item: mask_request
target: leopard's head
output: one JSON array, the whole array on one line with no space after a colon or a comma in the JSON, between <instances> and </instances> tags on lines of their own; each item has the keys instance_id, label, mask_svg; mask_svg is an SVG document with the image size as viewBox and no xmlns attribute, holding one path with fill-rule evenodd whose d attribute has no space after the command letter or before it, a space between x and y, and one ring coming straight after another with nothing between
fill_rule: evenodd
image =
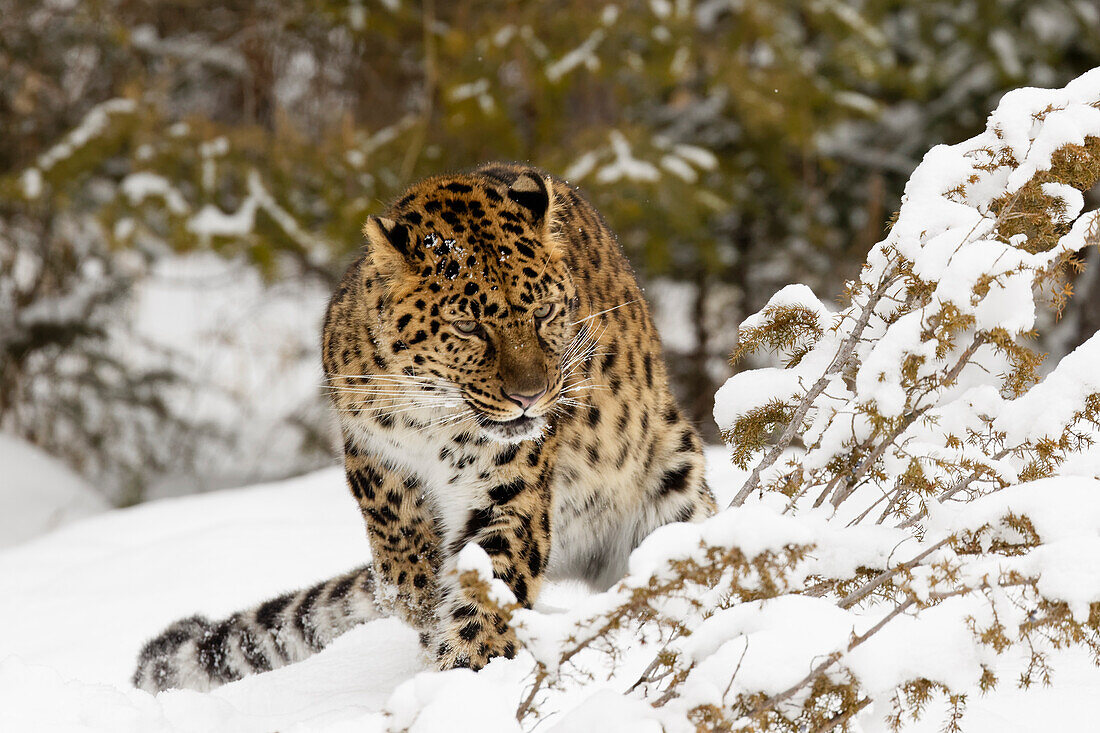
<instances>
[{"instance_id":1,"label":"leopard's head","mask_svg":"<svg viewBox=\"0 0 1100 733\"><path fill-rule=\"evenodd\" d=\"M370 217L365 227L369 257L387 288L379 312L380 347L397 370L413 378L436 380L461 397L466 414L488 438L508 443L541 436L561 398L581 348L584 324L578 324L576 290L553 229L553 196L550 182L531 169L503 178L474 174L433 178L416 185L383 217Z\"/></svg>"}]
</instances>

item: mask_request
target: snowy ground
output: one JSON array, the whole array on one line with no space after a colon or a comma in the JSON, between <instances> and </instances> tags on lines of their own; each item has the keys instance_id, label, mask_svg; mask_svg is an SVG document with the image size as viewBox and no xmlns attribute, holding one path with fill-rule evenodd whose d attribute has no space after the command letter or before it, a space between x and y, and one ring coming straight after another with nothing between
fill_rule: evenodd
<instances>
[{"instance_id":1,"label":"snowy ground","mask_svg":"<svg viewBox=\"0 0 1100 733\"><path fill-rule=\"evenodd\" d=\"M108 505L95 491L93 487L59 461L26 442L4 434L0 434L0 512L0 548L20 543L80 518L104 511Z\"/></svg>"},{"instance_id":2,"label":"snowy ground","mask_svg":"<svg viewBox=\"0 0 1100 733\"><path fill-rule=\"evenodd\" d=\"M491 721L506 721L522 689L525 658L495 662L480 674L499 682L499 709L486 718L478 705L464 704L463 691L472 673L427 674L413 631L392 620L377 621L347 634L323 652L301 664L243 680L207 694L174 690L155 697L129 687L132 666L140 645L172 619L195 612L217 616L353 566L367 557L368 548L359 516L336 468L281 482L155 502L84 519L0 553L4 593L0 601L0 731L243 731L370 731L386 729L385 710L408 710L412 699L421 711L412 730L436 731L508 729ZM1060 661L1054 686L1024 695L1007 686L987 697L971 700L966 731L1085 730L1092 724L1100 674L1082 655L1072 654ZM579 701L596 694L580 711L547 722L546 730L588 730L600 718L604 732L616 730L614 709L599 711L599 682L576 692ZM735 481L721 449L711 451L710 481L723 494ZM578 598L578 588L552 586L544 596L543 607L566 607ZM935 730L940 721L934 712L919 729ZM1053 710L1059 726L1050 728Z\"/></svg>"}]
</instances>

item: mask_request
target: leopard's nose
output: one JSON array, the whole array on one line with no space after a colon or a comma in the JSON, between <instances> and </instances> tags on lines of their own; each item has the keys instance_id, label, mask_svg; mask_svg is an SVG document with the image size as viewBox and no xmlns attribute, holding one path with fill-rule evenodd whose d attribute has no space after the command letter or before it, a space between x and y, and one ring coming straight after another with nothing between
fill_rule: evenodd
<instances>
[{"instance_id":1,"label":"leopard's nose","mask_svg":"<svg viewBox=\"0 0 1100 733\"><path fill-rule=\"evenodd\" d=\"M510 400L515 402L521 406L525 411L536 403L541 398L546 394L546 387L534 394L521 394L517 392L505 392L505 397Z\"/></svg>"}]
</instances>

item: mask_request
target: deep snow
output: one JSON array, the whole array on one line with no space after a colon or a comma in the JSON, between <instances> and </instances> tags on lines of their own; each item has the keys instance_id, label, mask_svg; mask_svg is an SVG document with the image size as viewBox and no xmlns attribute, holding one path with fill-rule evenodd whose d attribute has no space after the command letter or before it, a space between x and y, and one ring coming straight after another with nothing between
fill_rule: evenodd
<instances>
[{"instance_id":1,"label":"deep snow","mask_svg":"<svg viewBox=\"0 0 1100 733\"><path fill-rule=\"evenodd\" d=\"M473 672L431 673L421 657L414 633L395 620L382 620L354 630L303 663L242 680L209 693L170 691L154 697L128 685L135 656L145 639L179 616L200 612L214 617L351 567L367 558L368 548L360 517L337 468L281 482L155 502L91 517L0 553L4 593L0 600L0 731L101 731L113 733L157 731L384 731L386 708L419 731L507 730L530 660L496 661L481 673L475 689ZM1072 652L1058 661L1054 687L1021 694L1008 682L992 695L970 701L966 731L989 732L1082 729L1091 718L1100 674L1081 654ZM623 698L604 693L598 681L574 691L577 708L540 726L550 731L635 729L638 711L622 710ZM710 481L723 496L740 483L721 448L710 451ZM570 607L587 595L576 587L549 587L540 601L543 610ZM916 730L936 730L940 718L934 710Z\"/></svg>"}]
</instances>

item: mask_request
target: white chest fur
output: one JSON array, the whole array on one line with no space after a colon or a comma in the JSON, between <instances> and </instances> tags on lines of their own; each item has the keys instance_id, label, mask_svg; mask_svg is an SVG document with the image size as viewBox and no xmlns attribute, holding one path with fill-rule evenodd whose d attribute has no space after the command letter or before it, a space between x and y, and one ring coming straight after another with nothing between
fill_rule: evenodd
<instances>
[{"instance_id":1,"label":"white chest fur","mask_svg":"<svg viewBox=\"0 0 1100 733\"><path fill-rule=\"evenodd\" d=\"M434 516L438 519L444 543L450 544L462 533L472 508L485 505L488 499L486 482L479 477L489 459L478 455L479 451L465 449L457 437L464 432L461 428L425 427L430 421L431 415L418 416L414 414L396 419L392 427L382 429L370 422L349 419L344 422L358 447L404 477L414 477L420 484Z\"/></svg>"},{"instance_id":2,"label":"white chest fur","mask_svg":"<svg viewBox=\"0 0 1100 733\"><path fill-rule=\"evenodd\" d=\"M547 572L550 579L567 578L583 579L597 588L607 587L624 573L628 555L641 537L658 524L637 501L637 492L631 477L612 474L595 477L580 459L572 460L567 452L559 463L553 483L552 546ZM495 475L493 444L476 444L462 427L426 427L432 415L409 414L395 420L392 426L384 428L367 420L345 419L345 426L358 447L384 464L386 469L418 480L440 529L444 546L451 546L463 534L473 509L489 505L488 491Z\"/></svg>"}]
</instances>

